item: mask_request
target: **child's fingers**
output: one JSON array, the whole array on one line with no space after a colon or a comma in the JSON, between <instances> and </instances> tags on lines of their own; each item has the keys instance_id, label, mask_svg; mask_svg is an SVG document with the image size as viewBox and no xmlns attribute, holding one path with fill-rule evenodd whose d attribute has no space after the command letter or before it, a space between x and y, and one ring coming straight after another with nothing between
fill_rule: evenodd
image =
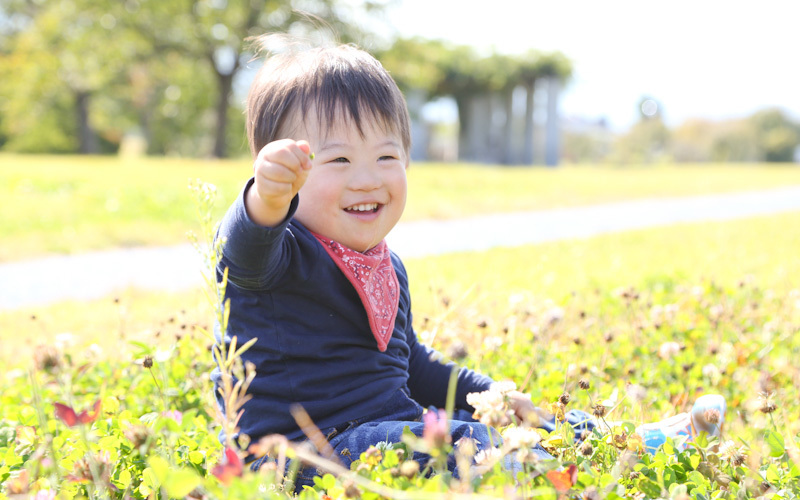
<instances>
[{"instance_id":1,"label":"child's fingers","mask_svg":"<svg viewBox=\"0 0 800 500\"><path fill-rule=\"evenodd\" d=\"M255 172L261 172L268 178L277 182L294 182L303 172L311 167L309 156L304 150L309 148L308 143L297 142L290 140L281 140L269 144L262 149L254 165Z\"/></svg>"}]
</instances>

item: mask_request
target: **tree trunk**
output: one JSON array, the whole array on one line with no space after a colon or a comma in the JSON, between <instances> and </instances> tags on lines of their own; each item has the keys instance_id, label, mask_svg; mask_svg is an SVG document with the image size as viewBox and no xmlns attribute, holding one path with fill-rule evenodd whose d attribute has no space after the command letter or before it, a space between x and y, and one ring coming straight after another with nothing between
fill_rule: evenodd
<instances>
[{"instance_id":1,"label":"tree trunk","mask_svg":"<svg viewBox=\"0 0 800 500\"><path fill-rule=\"evenodd\" d=\"M473 154L473 149L470 145L470 135L472 112L471 113L472 99L464 94L455 96L458 113L459 122L458 145L458 160L471 161Z\"/></svg>"},{"instance_id":2,"label":"tree trunk","mask_svg":"<svg viewBox=\"0 0 800 500\"><path fill-rule=\"evenodd\" d=\"M550 77L547 82L547 110L545 142L545 164L548 166L558 166L560 157L560 122L559 117L558 104L560 89L560 82L558 78L554 77Z\"/></svg>"},{"instance_id":3,"label":"tree trunk","mask_svg":"<svg viewBox=\"0 0 800 500\"><path fill-rule=\"evenodd\" d=\"M428 159L428 151L430 143L430 135L429 128L425 123L422 116L422 109L427 101L427 96L425 91L420 89L414 89L406 92L406 100L409 111L411 123L411 142L410 159L414 161L422 161Z\"/></svg>"},{"instance_id":4,"label":"tree trunk","mask_svg":"<svg viewBox=\"0 0 800 500\"><path fill-rule=\"evenodd\" d=\"M493 163L491 155L491 142L490 138L491 132L492 111L491 98L489 94L484 93L474 95L471 99L470 111L471 111L470 127L468 131L469 142L472 150L471 160L476 162Z\"/></svg>"},{"instance_id":5,"label":"tree trunk","mask_svg":"<svg viewBox=\"0 0 800 500\"><path fill-rule=\"evenodd\" d=\"M218 89L219 91L216 109L216 123L213 156L217 158L224 158L227 154L226 140L228 120L228 113L229 101L232 90L232 83L235 72L235 68L228 75L217 71Z\"/></svg>"},{"instance_id":6,"label":"tree trunk","mask_svg":"<svg viewBox=\"0 0 800 500\"><path fill-rule=\"evenodd\" d=\"M503 101L505 112L505 119L501 141L500 159L503 164L508 165L512 164L515 160L512 149L513 145L513 97L514 88L509 89L505 89L503 93Z\"/></svg>"},{"instance_id":7,"label":"tree trunk","mask_svg":"<svg viewBox=\"0 0 800 500\"><path fill-rule=\"evenodd\" d=\"M526 97L525 108L524 129L523 146L522 159L521 163L525 165L533 165L534 123L533 119L534 109L534 102L535 80L532 80L525 83Z\"/></svg>"},{"instance_id":8,"label":"tree trunk","mask_svg":"<svg viewBox=\"0 0 800 500\"><path fill-rule=\"evenodd\" d=\"M98 147L97 138L90 124L89 117L89 106L91 95L88 91L76 91L75 95L76 101L76 114L79 138L79 152L82 154L98 154Z\"/></svg>"}]
</instances>

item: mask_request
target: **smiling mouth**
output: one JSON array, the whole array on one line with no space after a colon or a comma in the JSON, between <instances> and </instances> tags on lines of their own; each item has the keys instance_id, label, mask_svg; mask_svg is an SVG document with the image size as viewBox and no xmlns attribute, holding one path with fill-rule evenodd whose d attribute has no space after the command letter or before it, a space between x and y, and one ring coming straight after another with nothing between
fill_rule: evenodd
<instances>
[{"instance_id":1,"label":"smiling mouth","mask_svg":"<svg viewBox=\"0 0 800 500\"><path fill-rule=\"evenodd\" d=\"M377 212L380 206L378 203L369 203L365 204L360 204L351 206L344 209L346 212L355 213L373 213Z\"/></svg>"}]
</instances>

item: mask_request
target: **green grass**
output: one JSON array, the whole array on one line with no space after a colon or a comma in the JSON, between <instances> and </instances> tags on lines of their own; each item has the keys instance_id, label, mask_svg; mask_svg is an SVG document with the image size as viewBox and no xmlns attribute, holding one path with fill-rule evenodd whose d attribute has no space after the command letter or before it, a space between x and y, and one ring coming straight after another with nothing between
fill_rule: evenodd
<instances>
[{"instance_id":1,"label":"green grass","mask_svg":"<svg viewBox=\"0 0 800 500\"><path fill-rule=\"evenodd\" d=\"M185 233L196 226L196 216L187 186L190 180L198 178L218 186L217 208L214 216L219 217L237 194L252 169L248 160L221 161L157 158L129 160L110 157L52 156L24 156L1 154L0 159L0 233L4 237L0 250L0 262L30 258L50 254L65 254L116 247L186 243ZM409 198L404 219L449 218L494 212L541 209L646 197L677 196L775 187L783 185L800 185L800 169L795 166L680 166L633 168L586 168L532 169L461 165L414 164L409 171Z\"/></svg>"},{"instance_id":2,"label":"green grass","mask_svg":"<svg viewBox=\"0 0 800 500\"><path fill-rule=\"evenodd\" d=\"M800 262L796 257L796 242L800 240L800 213L778 215L715 223L686 224L535 245L404 260L409 273L416 320L421 328L424 318L440 317L446 309L441 303L469 304L470 317L489 317L507 309L509 297L520 294L564 304L576 293L587 295L597 288L606 291L628 286L666 289L700 283L711 279L730 284L753 279L761 287L787 292L793 287L799 288ZM8 363L26 358L37 344L54 340L57 334L69 332L83 345L95 343L106 349L113 348L121 332L154 340L159 332L201 325L208 328L210 310L200 290L173 293L126 290L107 298L90 301L67 301L47 306L0 312L0 332L9 332L0 346L1 361Z\"/></svg>"},{"instance_id":3,"label":"green grass","mask_svg":"<svg viewBox=\"0 0 800 500\"><path fill-rule=\"evenodd\" d=\"M499 469L466 486L442 476L398 475L399 457L386 449L377 461L362 457L358 485L363 493L377 482L399 499L403 489L434 499L451 498L455 491L495 497L558 498L545 472L576 463L579 472L569 497L604 498L677 498L684 492L695 498L756 498L768 491L800 492L800 435L797 355L800 351L800 263L796 256L796 242L800 240L800 212L726 222L689 224L508 249L408 260L417 333L448 356L498 379L514 379L542 406L553 403L565 390L571 394L570 408L588 409L617 392L620 404L609 418L632 424L613 431L623 441L620 449L600 433L589 436L590 450L547 434L545 443L557 461L530 465L540 473L524 476L521 486ZM195 499L252 498L253 491L267 483L265 498L276 498L283 479L267 474L247 474L225 486L211 474L220 457L207 375L212 363L207 340L194 327L209 325L211 313L198 291L175 294L127 292L101 301L63 304L0 314L6 371L0 383L0 481L12 480L27 469L33 490L59 487L62 499L91 496L94 487L115 499L144 499L159 485L176 498L197 487ZM685 411L700 393L719 393L727 398L728 410L722 441L730 442L741 460L702 438L682 454L668 448L652 456L636 453L633 426ZM101 399L103 413L86 434L54 418L53 402L67 402L77 410L88 408ZM326 478L305 498L341 497L353 478ZM31 366L31 353L40 368L30 374L39 386L34 391L23 369ZM92 480L86 465L87 447L94 453L96 479ZM182 424L160 414L164 409L183 411ZM62 332L72 332L74 346L53 341ZM136 363L148 353L156 360L151 371ZM667 341L683 347L666 355L659 351ZM775 410L764 414L766 390ZM57 467L40 459L58 453ZM588 390L577 389L579 378L590 383ZM92 342L105 347L102 353L86 346Z\"/></svg>"}]
</instances>

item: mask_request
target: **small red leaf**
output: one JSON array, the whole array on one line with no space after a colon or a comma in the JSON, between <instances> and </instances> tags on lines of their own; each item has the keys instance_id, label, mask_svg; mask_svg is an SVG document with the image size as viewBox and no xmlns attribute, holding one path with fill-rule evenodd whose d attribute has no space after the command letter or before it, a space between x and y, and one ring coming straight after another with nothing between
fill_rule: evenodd
<instances>
[{"instance_id":1,"label":"small red leaf","mask_svg":"<svg viewBox=\"0 0 800 500\"><path fill-rule=\"evenodd\" d=\"M101 400L97 400L94 404L92 413L89 413L86 409L77 414L74 409L66 405L59 403L54 403L56 417L63 422L69 427L73 427L76 425L94 422L100 414Z\"/></svg>"},{"instance_id":2,"label":"small red leaf","mask_svg":"<svg viewBox=\"0 0 800 500\"><path fill-rule=\"evenodd\" d=\"M551 470L546 473L546 477L552 482L556 490L560 493L566 493L577 481L577 467L575 464L571 464L566 470L562 471Z\"/></svg>"},{"instance_id":3,"label":"small red leaf","mask_svg":"<svg viewBox=\"0 0 800 500\"><path fill-rule=\"evenodd\" d=\"M79 423L84 424L94 422L98 417L100 413L101 404L101 400L98 399L95 403L91 414L89 414L87 410L82 411L77 417Z\"/></svg>"},{"instance_id":4,"label":"small red leaf","mask_svg":"<svg viewBox=\"0 0 800 500\"><path fill-rule=\"evenodd\" d=\"M70 407L66 405L59 403L54 403L56 417L63 422L69 427L76 425L78 418L74 410Z\"/></svg>"},{"instance_id":5,"label":"small red leaf","mask_svg":"<svg viewBox=\"0 0 800 500\"><path fill-rule=\"evenodd\" d=\"M213 468L211 472L216 477L224 484L228 484L232 481L234 477L240 477L243 473L243 464L234 449L226 448L222 461L215 466Z\"/></svg>"}]
</instances>

